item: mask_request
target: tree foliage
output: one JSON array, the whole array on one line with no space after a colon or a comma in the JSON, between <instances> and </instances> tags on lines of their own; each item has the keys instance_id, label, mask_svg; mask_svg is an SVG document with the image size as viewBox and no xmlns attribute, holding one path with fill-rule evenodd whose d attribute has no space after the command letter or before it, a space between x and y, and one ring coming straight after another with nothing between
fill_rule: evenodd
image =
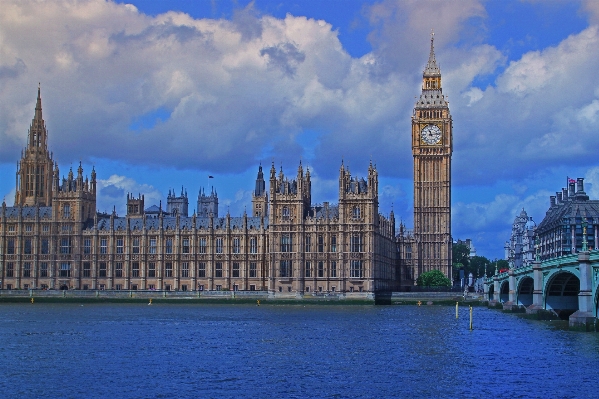
<instances>
[{"instance_id":1,"label":"tree foliage","mask_svg":"<svg viewBox=\"0 0 599 399\"><path fill-rule=\"evenodd\" d=\"M417 285L423 287L434 287L451 286L451 281L439 270L431 270L431 271L423 273L418 277L417 281Z\"/></svg>"}]
</instances>

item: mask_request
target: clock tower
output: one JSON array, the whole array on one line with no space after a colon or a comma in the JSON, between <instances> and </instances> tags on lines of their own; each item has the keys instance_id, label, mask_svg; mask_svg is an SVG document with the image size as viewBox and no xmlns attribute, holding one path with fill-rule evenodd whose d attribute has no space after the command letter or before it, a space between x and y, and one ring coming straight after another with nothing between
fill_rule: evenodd
<instances>
[{"instance_id":1,"label":"clock tower","mask_svg":"<svg viewBox=\"0 0 599 399\"><path fill-rule=\"evenodd\" d=\"M441 73L434 54L434 34L431 34L431 41L429 58L423 74L421 97L416 102L412 118L412 149L414 160L414 231L415 247L413 251L415 269L413 274L414 280L422 273L432 270L440 270L451 279L452 263L451 208L451 166L452 144L452 120L447 101L442 92Z\"/></svg>"}]
</instances>

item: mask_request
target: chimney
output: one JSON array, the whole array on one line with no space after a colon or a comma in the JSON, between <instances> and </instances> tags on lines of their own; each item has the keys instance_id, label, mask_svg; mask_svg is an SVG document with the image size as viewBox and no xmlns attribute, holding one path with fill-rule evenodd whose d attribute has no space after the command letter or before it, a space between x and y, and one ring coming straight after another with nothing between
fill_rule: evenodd
<instances>
[{"instance_id":1,"label":"chimney","mask_svg":"<svg viewBox=\"0 0 599 399\"><path fill-rule=\"evenodd\" d=\"M562 188L562 198L563 202L567 202L568 198L568 193L567 188Z\"/></svg>"},{"instance_id":2,"label":"chimney","mask_svg":"<svg viewBox=\"0 0 599 399\"><path fill-rule=\"evenodd\" d=\"M550 196L550 205L551 207L555 207L556 205L556 197L554 196Z\"/></svg>"},{"instance_id":3,"label":"chimney","mask_svg":"<svg viewBox=\"0 0 599 399\"><path fill-rule=\"evenodd\" d=\"M556 192L556 200L557 204L562 204L563 202L562 196L562 192Z\"/></svg>"},{"instance_id":4,"label":"chimney","mask_svg":"<svg viewBox=\"0 0 599 399\"><path fill-rule=\"evenodd\" d=\"M569 197L574 197L575 195L575 184L577 183L572 182L570 183L569 184Z\"/></svg>"}]
</instances>

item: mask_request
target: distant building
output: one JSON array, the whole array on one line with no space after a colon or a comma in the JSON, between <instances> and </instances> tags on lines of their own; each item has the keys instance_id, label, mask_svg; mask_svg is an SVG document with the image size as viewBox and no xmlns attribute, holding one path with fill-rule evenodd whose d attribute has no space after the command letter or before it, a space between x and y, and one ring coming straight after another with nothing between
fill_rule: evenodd
<instances>
[{"instance_id":1,"label":"distant building","mask_svg":"<svg viewBox=\"0 0 599 399\"><path fill-rule=\"evenodd\" d=\"M587 249L590 250L599 248L599 200L590 200L584 189L584 178L568 179L567 188L562 188L561 192L556 192L556 196L550 196L550 206L543 220L538 226L536 231L539 238L539 251L541 260L550 259L582 251L585 231Z\"/></svg>"},{"instance_id":2,"label":"distant building","mask_svg":"<svg viewBox=\"0 0 599 399\"><path fill-rule=\"evenodd\" d=\"M535 243L535 230L536 226L532 218L527 215L526 211L522 209L521 213L517 216L513 222L511 235L509 241L506 241L504 248L505 252L505 259L509 262L512 267L517 268L529 266L534 259Z\"/></svg>"}]
</instances>

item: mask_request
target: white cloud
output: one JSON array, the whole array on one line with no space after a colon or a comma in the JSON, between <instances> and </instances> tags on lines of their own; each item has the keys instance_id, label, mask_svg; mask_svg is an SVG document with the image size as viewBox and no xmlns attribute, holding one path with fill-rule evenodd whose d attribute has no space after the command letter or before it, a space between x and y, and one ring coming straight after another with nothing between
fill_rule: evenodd
<instances>
[{"instance_id":1,"label":"white cloud","mask_svg":"<svg viewBox=\"0 0 599 399\"><path fill-rule=\"evenodd\" d=\"M144 202L146 208L152 205L158 205L163 198L162 193L149 184L139 183L130 177L114 174L106 179L97 179L97 210L103 212L111 212L114 206L119 215L126 215L126 200L128 193L137 199L139 195L144 195ZM162 203L163 209L166 209L166 203Z\"/></svg>"}]
</instances>

